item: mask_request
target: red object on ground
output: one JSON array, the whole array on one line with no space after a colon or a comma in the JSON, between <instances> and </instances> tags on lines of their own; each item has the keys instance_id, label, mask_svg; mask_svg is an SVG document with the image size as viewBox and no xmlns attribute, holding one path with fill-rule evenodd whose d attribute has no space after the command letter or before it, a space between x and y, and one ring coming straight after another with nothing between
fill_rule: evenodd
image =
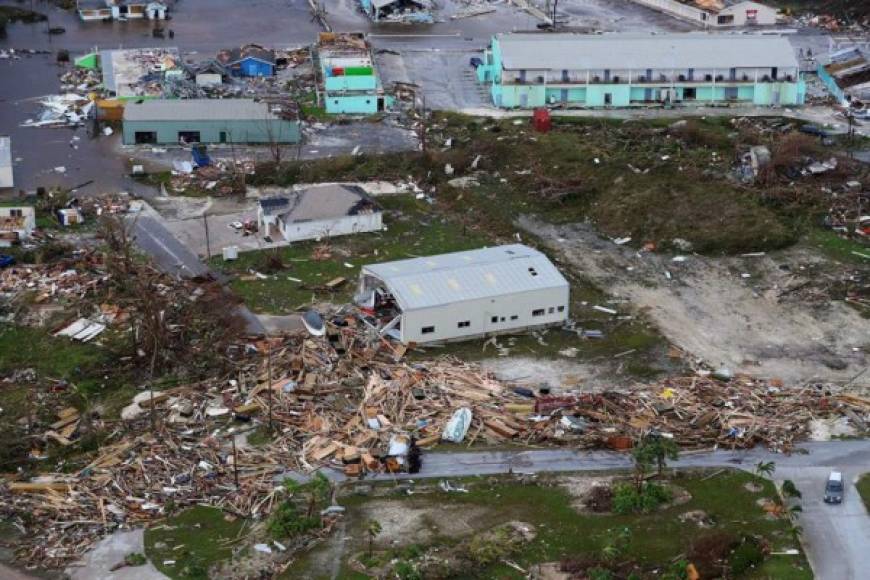
<instances>
[{"instance_id":1,"label":"red object on ground","mask_svg":"<svg viewBox=\"0 0 870 580\"><path fill-rule=\"evenodd\" d=\"M534 110L533 117L533 126L536 131L544 133L548 132L551 128L551 119L549 110L545 108L538 108Z\"/></svg>"}]
</instances>

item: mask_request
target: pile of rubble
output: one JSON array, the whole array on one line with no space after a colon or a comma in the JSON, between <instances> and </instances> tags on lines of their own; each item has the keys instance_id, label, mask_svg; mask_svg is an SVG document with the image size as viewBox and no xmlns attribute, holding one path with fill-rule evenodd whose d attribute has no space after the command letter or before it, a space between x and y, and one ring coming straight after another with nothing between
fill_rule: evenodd
<instances>
[{"instance_id":1,"label":"pile of rubble","mask_svg":"<svg viewBox=\"0 0 870 580\"><path fill-rule=\"evenodd\" d=\"M655 384L591 394L578 392L546 394L496 380L477 366L447 357L428 362L405 361L406 347L380 339L360 315L353 313L326 321L322 338L303 334L236 345L228 354L235 367L225 376L160 391L144 391L133 399L96 459L77 473L50 473L22 482L13 477L0 488L0 512L34 538L18 552L27 562L58 566L76 558L105 533L160 518L169 503L176 507L207 503L244 517L264 518L276 504L280 476L289 470L309 472L318 468L333 468L353 477L375 472L414 471L420 449L445 441L471 446L474 442L570 445L582 448L627 449L641 432L655 431L687 448L722 446L744 449L760 443L784 451L808 435L811 419L844 416L859 429L866 429L870 400L834 392L827 385L788 390L777 380L764 381L742 376L722 380L705 375L671 379ZM61 409L43 439L72 445L101 419L90 416L87 421L73 409ZM245 433L272 425L272 440L261 448L248 445Z\"/></svg>"},{"instance_id":2,"label":"pile of rubble","mask_svg":"<svg viewBox=\"0 0 870 580\"><path fill-rule=\"evenodd\" d=\"M18 265L0 270L0 298L10 304L23 295L30 295L34 303L53 302L61 300L78 301L94 291L108 280L108 275L105 269L100 254L94 252L74 251L71 256L47 265Z\"/></svg>"},{"instance_id":3,"label":"pile of rubble","mask_svg":"<svg viewBox=\"0 0 870 580\"><path fill-rule=\"evenodd\" d=\"M255 174L255 162L251 160L213 160L209 166L194 168L190 162L176 162L170 182L170 189L174 192L196 191L215 196L225 196L245 193L244 176Z\"/></svg>"}]
</instances>

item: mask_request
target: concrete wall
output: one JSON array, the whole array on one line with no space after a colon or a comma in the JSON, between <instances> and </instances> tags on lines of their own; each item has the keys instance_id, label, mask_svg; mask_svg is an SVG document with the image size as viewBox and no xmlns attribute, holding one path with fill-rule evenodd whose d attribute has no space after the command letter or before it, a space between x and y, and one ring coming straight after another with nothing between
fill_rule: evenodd
<instances>
[{"instance_id":1,"label":"concrete wall","mask_svg":"<svg viewBox=\"0 0 870 580\"><path fill-rule=\"evenodd\" d=\"M332 219L285 223L278 219L278 225L285 240L290 242L376 231L383 229L382 212L372 212L363 214L342 216Z\"/></svg>"},{"instance_id":2,"label":"concrete wall","mask_svg":"<svg viewBox=\"0 0 870 580\"><path fill-rule=\"evenodd\" d=\"M327 93L324 98L326 112L330 114L372 114L378 112L378 102L379 96L374 93L359 95L337 95Z\"/></svg>"},{"instance_id":3,"label":"concrete wall","mask_svg":"<svg viewBox=\"0 0 870 580\"><path fill-rule=\"evenodd\" d=\"M561 288L545 289L512 295L450 304L443 306L404 313L402 320L402 341L421 343L452 340L563 322L568 317L569 305L569 286ZM434 332L424 334L421 329L434 325ZM533 316L533 310L544 309L544 316ZM458 323L467 321L471 324L466 327L459 327ZM492 317L496 317L496 322L492 322ZM562 313L557 309L563 307Z\"/></svg>"},{"instance_id":4,"label":"concrete wall","mask_svg":"<svg viewBox=\"0 0 870 580\"><path fill-rule=\"evenodd\" d=\"M241 121L237 120L231 121L127 121L123 121L123 142L128 145L135 144L135 132L156 132L158 144L174 144L179 142L178 135L179 131L200 131L200 143L211 143L229 142L238 143L269 143L273 142L294 143L299 142L300 134L298 121L271 120L259 120ZM221 133L225 133L225 139L221 138Z\"/></svg>"},{"instance_id":5,"label":"concrete wall","mask_svg":"<svg viewBox=\"0 0 870 580\"><path fill-rule=\"evenodd\" d=\"M377 87L377 78L373 75L368 76L338 76L325 78L325 88L327 92L352 91L369 90L374 91Z\"/></svg>"},{"instance_id":6,"label":"concrete wall","mask_svg":"<svg viewBox=\"0 0 870 580\"><path fill-rule=\"evenodd\" d=\"M695 7L680 3L675 0L629 0L637 4L648 7L703 26L714 25L712 17L703 10Z\"/></svg>"},{"instance_id":7,"label":"concrete wall","mask_svg":"<svg viewBox=\"0 0 870 580\"><path fill-rule=\"evenodd\" d=\"M631 85L627 84L594 84L579 86L563 85L491 85L492 103L503 108L530 108L559 103L585 107L626 107L653 101L664 102L666 91L671 91L676 100L686 103L729 103L742 102L760 105L802 105L805 100L805 82L801 80L796 82L729 83L725 81L717 83L676 83ZM695 89L694 100L687 97L686 89ZM737 92L725 90L735 88Z\"/></svg>"}]
</instances>

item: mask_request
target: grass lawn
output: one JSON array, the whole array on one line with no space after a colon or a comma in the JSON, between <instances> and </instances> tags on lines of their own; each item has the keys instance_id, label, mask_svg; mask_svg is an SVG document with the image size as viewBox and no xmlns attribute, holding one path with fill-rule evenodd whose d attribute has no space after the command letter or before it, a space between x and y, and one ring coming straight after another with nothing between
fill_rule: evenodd
<instances>
[{"instance_id":1,"label":"grass lawn","mask_svg":"<svg viewBox=\"0 0 870 580\"><path fill-rule=\"evenodd\" d=\"M240 538L245 526L245 520L239 519L228 521L221 510L203 506L196 506L164 520L145 531L145 554L160 571L172 579L208 579L208 568L213 564L231 557L234 543Z\"/></svg>"},{"instance_id":2,"label":"grass lawn","mask_svg":"<svg viewBox=\"0 0 870 580\"><path fill-rule=\"evenodd\" d=\"M286 314L311 303L313 299L344 302L352 298L361 265L476 248L493 243L480 233L443 218L426 203L406 196L378 198L385 211L385 231L380 232L337 237L329 241L332 258L316 261L311 259L312 252L319 243L314 241L298 243L280 249L241 253L237 261L225 262L218 258L212 259L212 265L230 274L243 275L250 270L269 273L269 280L233 280L232 288L253 311L274 314ZM319 286L339 276L347 278L348 282L333 294L316 294L309 288ZM269 259L277 254L283 267L270 273L267 269ZM287 278L300 279L301 283Z\"/></svg>"},{"instance_id":3,"label":"grass lawn","mask_svg":"<svg viewBox=\"0 0 870 580\"><path fill-rule=\"evenodd\" d=\"M549 484L556 478L541 478L541 484L524 485L507 481L480 478L466 481L470 493L418 493L410 496L399 494L387 496L393 501L410 509L429 506L436 510L456 505L483 512L475 521L477 531L484 531L514 519L533 524L539 534L510 559L526 569L531 564L571 559L598 558L616 529L627 528L631 531L630 541L619 558L634 561L646 567L664 566L688 550L693 541L709 531L725 531L739 537L748 534L763 536L770 544L773 551L800 547L791 535L789 521L769 518L756 502L761 497L774 498L775 490L771 482L763 481L761 493L749 492L743 485L756 479L752 475L739 471L730 471L708 478L703 474L679 474L674 483L688 491L692 496L689 502L646 515L580 514L571 504L573 499L564 488ZM743 578L811 580L812 575L806 560L801 556L770 556L762 566ZM353 539L344 552L349 555L366 549L364 507L370 498L353 495L341 502L348 507L346 536ZM464 578L523 578L516 570L503 563L468 571ZM700 509L715 523L709 530L679 519L680 514ZM433 544L448 547L456 543L456 538L437 538ZM360 577L345 566L343 578ZM300 569L294 569L294 573L305 573Z\"/></svg>"},{"instance_id":4,"label":"grass lawn","mask_svg":"<svg viewBox=\"0 0 870 580\"><path fill-rule=\"evenodd\" d=\"M864 265L870 265L870 246L861 243L857 241L843 238L834 232L830 230L818 228L814 228L807 237L809 244L820 249L826 255L836 260L846 263L850 263ZM864 257L856 254L857 253L868 257Z\"/></svg>"},{"instance_id":5,"label":"grass lawn","mask_svg":"<svg viewBox=\"0 0 870 580\"><path fill-rule=\"evenodd\" d=\"M860 478L856 486L857 489L869 513L870 511L870 473L864 473Z\"/></svg>"}]
</instances>

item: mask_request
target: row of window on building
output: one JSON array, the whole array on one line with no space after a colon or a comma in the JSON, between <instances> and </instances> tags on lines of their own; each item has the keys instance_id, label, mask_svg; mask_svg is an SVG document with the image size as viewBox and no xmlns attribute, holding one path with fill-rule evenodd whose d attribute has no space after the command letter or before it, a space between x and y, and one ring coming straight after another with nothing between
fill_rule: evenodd
<instances>
[{"instance_id":1,"label":"row of window on building","mask_svg":"<svg viewBox=\"0 0 870 580\"><path fill-rule=\"evenodd\" d=\"M565 306L559 306L557 307L553 307L536 309L532 311L532 317L539 317L548 314L553 314L557 312L561 313L565 311ZM506 317L492 316L490 320L491 324L496 324L506 322ZM421 333L426 334L435 333L435 326L427 326L421 328ZM470 320L457 322L457 328L469 328L471 324ZM519 319L519 315L510 315L510 321L515 321Z\"/></svg>"}]
</instances>

